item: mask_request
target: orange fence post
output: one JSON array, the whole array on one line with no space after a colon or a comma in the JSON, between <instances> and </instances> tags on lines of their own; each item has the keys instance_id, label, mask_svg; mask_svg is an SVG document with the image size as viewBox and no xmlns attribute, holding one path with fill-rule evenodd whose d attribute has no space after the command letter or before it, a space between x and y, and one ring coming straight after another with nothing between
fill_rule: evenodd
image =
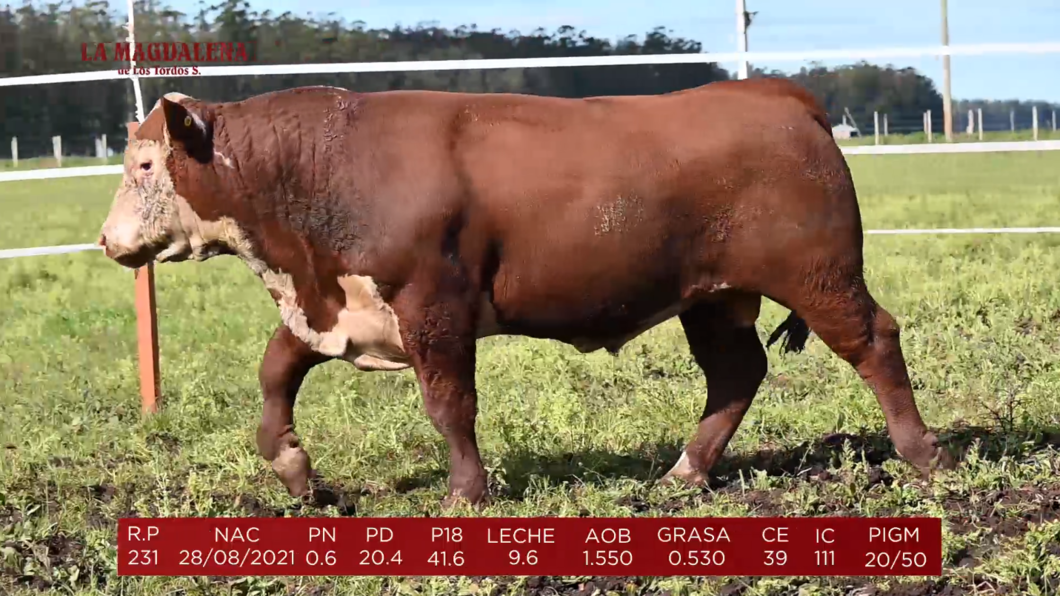
<instances>
[{"instance_id":1,"label":"orange fence post","mask_svg":"<svg viewBox=\"0 0 1060 596\"><path fill-rule=\"evenodd\" d=\"M160 395L160 373L157 320L153 261L149 263L135 271L135 302L137 314L138 354L142 412L147 413L157 412ZM127 125L129 138L133 137L140 123L132 122Z\"/></svg>"}]
</instances>

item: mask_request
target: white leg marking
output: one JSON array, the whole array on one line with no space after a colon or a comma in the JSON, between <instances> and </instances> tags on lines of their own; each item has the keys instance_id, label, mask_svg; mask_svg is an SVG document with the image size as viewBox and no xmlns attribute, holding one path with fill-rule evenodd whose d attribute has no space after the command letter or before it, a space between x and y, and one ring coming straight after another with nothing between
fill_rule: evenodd
<instances>
[{"instance_id":1,"label":"white leg marking","mask_svg":"<svg viewBox=\"0 0 1060 596\"><path fill-rule=\"evenodd\" d=\"M682 454L677 462L665 476L670 476L685 477L695 472L694 471L689 463L689 459L686 451L682 450Z\"/></svg>"}]
</instances>

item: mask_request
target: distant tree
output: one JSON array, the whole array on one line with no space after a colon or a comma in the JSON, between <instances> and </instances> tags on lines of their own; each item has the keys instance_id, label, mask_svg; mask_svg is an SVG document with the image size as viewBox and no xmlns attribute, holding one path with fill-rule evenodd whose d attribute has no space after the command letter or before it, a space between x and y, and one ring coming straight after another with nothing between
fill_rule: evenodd
<instances>
[{"instance_id":1,"label":"distant tree","mask_svg":"<svg viewBox=\"0 0 1060 596\"><path fill-rule=\"evenodd\" d=\"M217 4L202 7L192 17L166 6L161 0L135 0L137 41L236 41L248 43L258 64L583 56L701 52L700 43L674 36L660 27L647 33L642 41L631 35L614 44L567 26L550 33L540 29L529 33L482 31L473 26L450 30L430 25L368 29L360 22L351 23L329 16L317 19L255 11L247 0L222 0ZM328 84L363 91L398 89L425 89L491 92L518 92L568 97L662 93L728 78L728 73L716 63L672 66L621 66L598 68L562 68L240 77L141 78L140 83L147 110L160 95L173 90L217 101L240 99L267 91L303 85ZM90 153L96 134L107 133L119 149L126 122L133 118L134 98L127 80L81 84L58 84L0 89L0 104L3 108L0 136L19 136L23 154L49 154L51 135L62 134L67 152ZM80 44L125 40L124 17L99 0L80 5L67 0L45 5L25 0L20 7L0 9L0 77L119 68L115 62L82 62ZM0 151L7 152L7 143L0 143Z\"/></svg>"},{"instance_id":2,"label":"distant tree","mask_svg":"<svg viewBox=\"0 0 1060 596\"><path fill-rule=\"evenodd\" d=\"M135 0L137 41L239 41L247 43L254 60L265 64L702 53L700 42L674 36L664 28L655 28L641 37L630 35L613 43L572 27L561 27L552 32L538 29L526 33L478 30L474 25L449 30L431 24L373 29L329 15L319 18L255 11L247 0L222 0L212 5L202 4L194 16L175 11L161 0ZM145 78L140 81L147 110L164 92L177 91L216 101L237 100L268 91L304 85L334 85L361 91L424 89L483 92L516 92L566 97L665 93L730 78L729 72L712 62L680 65L653 65L237 77ZM67 152L90 153L95 135L108 133L116 150L121 148L125 122L133 118L134 98L127 80L1 88L0 155L7 154L7 138L18 135L23 154L50 154L50 136L62 134ZM80 4L67 0L47 4L24 0L20 6L0 8L0 77L118 68L115 62L82 62L81 43L108 43L126 39L125 17L100 0ZM930 80L914 70L861 63L833 68L816 65L791 74L752 68L751 76L787 76L810 90L823 102L833 123L841 121L845 109L849 109L862 129L871 127L873 109L888 114L892 132L900 130L903 120L918 130L922 111L930 109L941 118L941 97ZM989 127L1007 126L1009 109L1016 110L1018 125L1030 121L1030 102L957 102L957 111L982 106ZM1043 121L1050 106L1040 103Z\"/></svg>"},{"instance_id":3,"label":"distant tree","mask_svg":"<svg viewBox=\"0 0 1060 596\"><path fill-rule=\"evenodd\" d=\"M749 76L765 76L788 77L811 91L823 104L832 122L837 123L842 121L845 110L849 110L861 130L871 130L874 110L888 115L889 130L897 132L904 123L920 123L924 111L931 110L941 118L942 98L930 79L911 68L897 69L891 66L882 66L861 62L856 64L829 68L819 65L801 68L798 72L788 75L777 71L767 72L760 69L753 69Z\"/></svg>"}]
</instances>

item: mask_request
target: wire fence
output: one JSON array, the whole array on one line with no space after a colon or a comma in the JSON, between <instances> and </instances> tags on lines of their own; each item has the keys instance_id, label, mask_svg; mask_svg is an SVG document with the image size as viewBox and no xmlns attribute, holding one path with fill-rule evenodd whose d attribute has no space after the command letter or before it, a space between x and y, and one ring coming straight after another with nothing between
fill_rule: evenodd
<instances>
[{"instance_id":1,"label":"wire fence","mask_svg":"<svg viewBox=\"0 0 1060 596\"><path fill-rule=\"evenodd\" d=\"M864 60L885 58L1001 54L1060 54L1060 42L1040 43L976 44L885 49L671 54L598 56L586 57L411 61L263 65L199 66L200 76L252 76L499 69L514 68L556 68L582 66L600 66L683 64L734 62L769 62L831 60ZM850 155L876 155L1045 151L1060 150L1060 138L1047 140L945 143L904 143L842 146L844 153ZM164 74L124 74L116 70L86 72L0 78L0 87L25 86L128 79L132 82L136 97L137 117L141 122L145 114L138 79L171 76ZM122 174L121 164L102 164L6 171L0 171L0 183L89 176ZM1057 227L1010 228L867 230L865 234L876 235L1055 233L1060 231ZM59 254L96 250L97 246L90 244L69 245L0 250L0 259ZM917 123L902 119L888 124L887 136L911 136L923 131L935 117L929 116ZM108 141L101 154L97 145L97 159L108 162L112 150L125 142L115 133L113 144ZM74 147L86 147L90 141L78 138L73 141ZM991 132L1005 131L997 122L990 121ZM1051 113L1049 123L1043 128L1050 133L1056 118ZM129 41L133 41L132 10L130 6ZM1016 129L1015 120L1010 119L1009 133ZM961 116L955 114L955 130ZM859 129L865 137L863 124Z\"/></svg>"},{"instance_id":2,"label":"wire fence","mask_svg":"<svg viewBox=\"0 0 1060 596\"><path fill-rule=\"evenodd\" d=\"M229 66L201 66L199 76L260 76L444 70L473 70L519 68L553 68L579 66L609 66L646 64L692 64L738 62L744 72L748 62L768 63L786 61L839 60L870 60L884 58L959 55L1008 54L1060 54L1060 43L1033 44L983 44L875 50L836 50L801 52L741 52L722 54L664 54L555 58L304 64ZM141 401L143 412L156 412L160 396L160 372L153 270L150 264L137 271L135 287ZM842 147L846 154L904 154L1060 150L1058 139L985 143L878 144ZM142 123L145 115L140 78L173 75L143 74L130 61L130 75L115 70L0 78L0 87L55 84L128 79L134 92L137 122ZM122 165L101 165L47 168L0 172L0 183L100 175L121 174ZM1002 228L867 230L868 235L1009 234L1060 233L1060 227ZM0 250L0 259L76 253L99 250L93 243ZM134 1L128 0L128 43L135 44ZM107 159L109 142L101 147L94 144L99 158ZM925 124L930 138L931 116L925 115ZM56 147L57 161L61 163L61 149Z\"/></svg>"}]
</instances>

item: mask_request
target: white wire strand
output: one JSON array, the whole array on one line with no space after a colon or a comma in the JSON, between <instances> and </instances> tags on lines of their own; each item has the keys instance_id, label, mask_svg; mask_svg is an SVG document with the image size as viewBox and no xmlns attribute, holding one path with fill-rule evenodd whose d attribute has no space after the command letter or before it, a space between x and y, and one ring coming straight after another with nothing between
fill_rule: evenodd
<instances>
[{"instance_id":1,"label":"white wire strand","mask_svg":"<svg viewBox=\"0 0 1060 596\"><path fill-rule=\"evenodd\" d=\"M72 245L66 245L0 250L0 259L6 259L72 253L96 250L102 250L102 247L94 244L74 244Z\"/></svg>"},{"instance_id":2,"label":"white wire strand","mask_svg":"<svg viewBox=\"0 0 1060 596\"><path fill-rule=\"evenodd\" d=\"M929 229L895 229L865 230L864 235L955 235L978 234L1051 234L1060 233L1060 227L1012 227L1010 228L945 228ZM0 260L5 259L71 253L101 249L101 247L91 244L66 245L28 248L0 250Z\"/></svg>"},{"instance_id":3,"label":"white wire strand","mask_svg":"<svg viewBox=\"0 0 1060 596\"><path fill-rule=\"evenodd\" d=\"M835 60L870 60L884 58L1024 53L1029 54L1060 53L1060 42L998 43L898 48L822 50L773 52L736 52L532 58L405 61L262 65L198 66L199 76L261 76L270 75L467 70L518 68L544 68L590 66L693 64L747 61L760 63ZM151 73L144 75L123 75L116 70L0 78L0 87L109 80L145 77L150 78L185 75ZM132 11L130 7L130 40L132 36ZM133 55L133 45L130 49L130 59Z\"/></svg>"},{"instance_id":4,"label":"white wire strand","mask_svg":"<svg viewBox=\"0 0 1060 596\"><path fill-rule=\"evenodd\" d=\"M1040 43L1005 43L852 50L826 50L791 52L748 52L605 56L589 57L459 60L374 62L227 66L203 66L198 68L200 76L223 76L362 73L368 72L426 71L595 66L686 64L749 61L757 62L877 59L881 58L1026 53L1033 54L1060 53L1060 42ZM1004 152L1060 150L1060 141L1001 142L938 144L871 145L841 147L845 155L873 155ZM129 19L130 71L126 76L115 70L0 78L0 87L128 79L133 83L136 102L136 119L142 123L144 118L143 100L135 63L134 0L128 0ZM70 168L55 168L0 173L0 182L8 182L122 174L123 165L108 165ZM1025 227L1021 228L968 228L865 230L866 235L1028 234L1060 233L1060 227ZM0 250L0 259L73 253L101 249L95 243ZM147 74L146 77L182 76L169 74Z\"/></svg>"},{"instance_id":5,"label":"white wire strand","mask_svg":"<svg viewBox=\"0 0 1060 596\"><path fill-rule=\"evenodd\" d=\"M1009 152L1052 151L1060 150L1060 140L1043 140L1039 141L974 142L964 143L938 143L887 145L845 146L840 148L845 155L893 155ZM47 168L32 170L0 172L0 182L10 182L104 175L117 175L123 172L123 165L107 165L63 168Z\"/></svg>"}]
</instances>

